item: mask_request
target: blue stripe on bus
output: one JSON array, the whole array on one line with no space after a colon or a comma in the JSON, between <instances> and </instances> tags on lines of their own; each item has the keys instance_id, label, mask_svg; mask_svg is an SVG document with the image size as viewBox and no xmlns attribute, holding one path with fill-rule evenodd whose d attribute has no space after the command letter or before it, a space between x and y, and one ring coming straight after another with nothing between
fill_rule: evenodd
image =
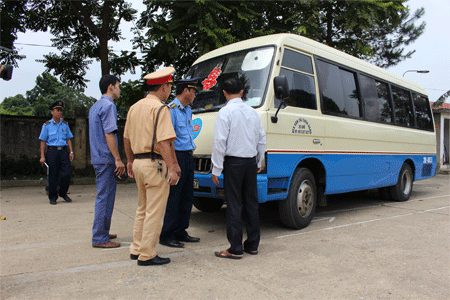
<instances>
[{"instance_id":1,"label":"blue stripe on bus","mask_svg":"<svg viewBox=\"0 0 450 300\"><path fill-rule=\"evenodd\" d=\"M326 185L325 194L335 194L376 188L395 185L398 179L399 172L404 162L408 160L413 161L414 180L420 180L432 177L436 172L436 154L409 154L389 153L383 154L329 153L269 153L267 155L267 174L258 174L258 180L257 185L259 201L261 203L272 200L284 200L287 196L291 178L297 166L308 159L313 159L319 162L324 166L326 174ZM200 190L195 190L195 196L203 197L221 198L216 189L223 189L223 174L218 177L219 185L215 186L211 179L211 174L195 174L195 178L199 180Z\"/></svg>"},{"instance_id":2,"label":"blue stripe on bus","mask_svg":"<svg viewBox=\"0 0 450 300\"><path fill-rule=\"evenodd\" d=\"M414 166L415 180L421 180L434 176L436 169L436 154L401 154L397 153L375 154L356 154L355 152L350 154L346 153L341 154L337 153L316 153L312 154L298 153L267 153L267 165L269 184L272 178L289 180L297 166L307 159L313 159L318 161L324 166L326 174L326 185L325 194L334 194L375 188L394 185L397 181L399 172L403 163L407 160L411 160ZM428 162L424 164L424 158ZM268 189L272 188L270 183ZM431 170L423 170L425 165L425 169Z\"/></svg>"}]
</instances>

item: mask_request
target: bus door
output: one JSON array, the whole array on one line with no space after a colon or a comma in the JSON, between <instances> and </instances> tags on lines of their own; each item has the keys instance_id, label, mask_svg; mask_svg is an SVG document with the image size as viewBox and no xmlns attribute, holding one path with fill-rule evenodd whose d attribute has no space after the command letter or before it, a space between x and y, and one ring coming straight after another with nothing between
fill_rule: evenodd
<instances>
[{"instance_id":1,"label":"bus door","mask_svg":"<svg viewBox=\"0 0 450 300\"><path fill-rule=\"evenodd\" d=\"M316 156L322 152L324 140L324 130L321 119L322 115L318 110L315 79L311 56L297 51L286 48L284 51L281 67L279 75L283 75L287 77L290 92L288 98L282 102L276 98L268 113L267 140L268 160L267 158L268 177L287 177L291 176L298 162L305 156ZM278 119L275 124L270 117L274 116L279 105L282 105L277 115Z\"/></svg>"}]
</instances>

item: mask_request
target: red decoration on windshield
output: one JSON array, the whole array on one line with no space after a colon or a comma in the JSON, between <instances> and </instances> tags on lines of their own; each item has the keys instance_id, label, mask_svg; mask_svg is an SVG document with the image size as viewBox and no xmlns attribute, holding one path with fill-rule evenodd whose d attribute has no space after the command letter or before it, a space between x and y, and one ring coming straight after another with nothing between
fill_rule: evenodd
<instances>
[{"instance_id":1,"label":"red decoration on windshield","mask_svg":"<svg viewBox=\"0 0 450 300\"><path fill-rule=\"evenodd\" d=\"M209 89L217 84L217 79L218 77L221 73L222 72L220 67L216 67L202 83L203 85L203 90L209 90Z\"/></svg>"}]
</instances>

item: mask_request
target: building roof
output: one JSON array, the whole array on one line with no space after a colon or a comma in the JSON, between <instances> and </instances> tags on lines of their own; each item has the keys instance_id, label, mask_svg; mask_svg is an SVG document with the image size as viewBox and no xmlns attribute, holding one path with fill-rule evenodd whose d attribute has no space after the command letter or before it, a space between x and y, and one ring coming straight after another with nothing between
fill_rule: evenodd
<instances>
[{"instance_id":1,"label":"building roof","mask_svg":"<svg viewBox=\"0 0 450 300\"><path fill-rule=\"evenodd\" d=\"M434 102L430 102L430 104L432 107L433 112L450 112L450 103L444 103L440 106L435 108L436 107L433 107Z\"/></svg>"}]
</instances>

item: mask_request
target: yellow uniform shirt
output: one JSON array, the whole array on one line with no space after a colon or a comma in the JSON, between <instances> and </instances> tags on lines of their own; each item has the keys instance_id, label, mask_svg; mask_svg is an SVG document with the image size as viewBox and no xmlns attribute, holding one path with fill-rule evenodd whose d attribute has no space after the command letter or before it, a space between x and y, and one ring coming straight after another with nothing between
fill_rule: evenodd
<instances>
[{"instance_id":1,"label":"yellow uniform shirt","mask_svg":"<svg viewBox=\"0 0 450 300\"><path fill-rule=\"evenodd\" d=\"M154 130L154 126L158 110L163 104L156 96L148 94L147 97L140 100L131 107L128 113L124 130L124 137L130 140L132 150L134 154L148 153L151 152ZM171 141L176 140L176 135L171 120L170 108L166 107L160 111L157 127L154 149L154 153L161 154L160 148L158 150L158 142L166 140Z\"/></svg>"}]
</instances>

